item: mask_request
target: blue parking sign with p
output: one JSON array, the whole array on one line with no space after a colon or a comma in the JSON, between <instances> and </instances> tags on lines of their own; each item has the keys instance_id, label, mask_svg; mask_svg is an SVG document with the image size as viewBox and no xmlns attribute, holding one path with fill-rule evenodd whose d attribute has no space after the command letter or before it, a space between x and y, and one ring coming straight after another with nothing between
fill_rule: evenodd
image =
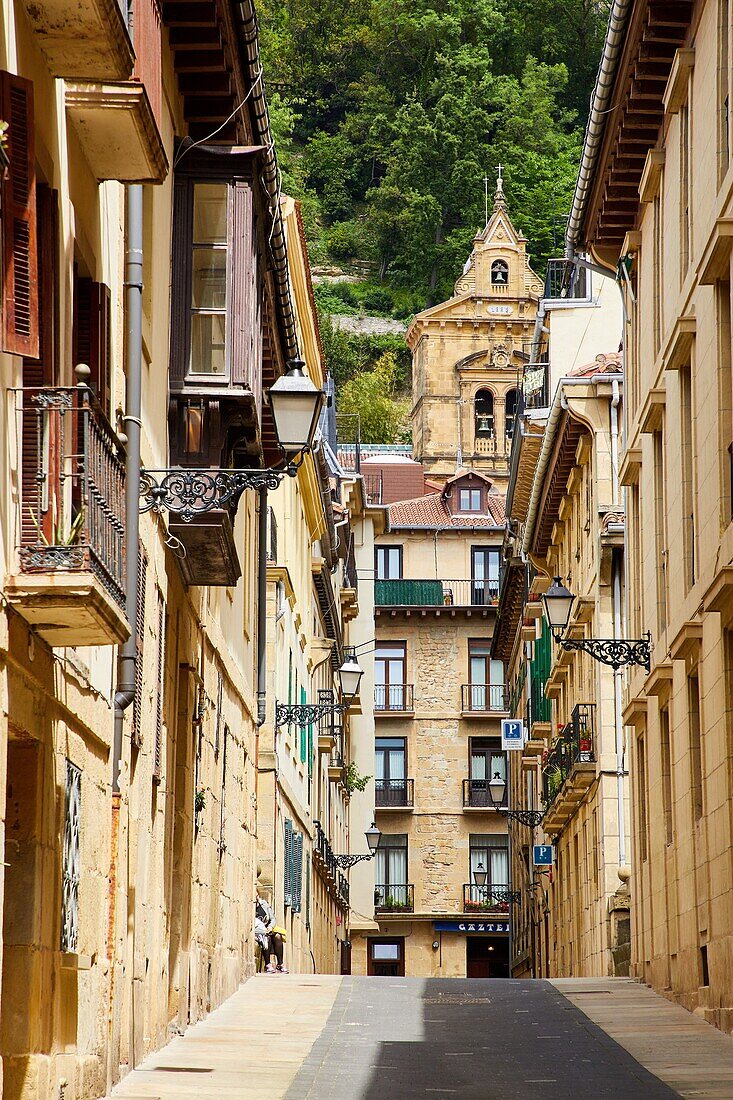
<instances>
[{"instance_id":1,"label":"blue parking sign with p","mask_svg":"<svg viewBox=\"0 0 733 1100\"><path fill-rule=\"evenodd\" d=\"M553 864L553 852L552 845L533 845L533 864L536 866L551 867Z\"/></svg>"},{"instance_id":2,"label":"blue parking sign with p","mask_svg":"<svg viewBox=\"0 0 733 1100\"><path fill-rule=\"evenodd\" d=\"M524 745L524 726L522 721L518 719L503 719L501 723L502 749L521 749Z\"/></svg>"}]
</instances>

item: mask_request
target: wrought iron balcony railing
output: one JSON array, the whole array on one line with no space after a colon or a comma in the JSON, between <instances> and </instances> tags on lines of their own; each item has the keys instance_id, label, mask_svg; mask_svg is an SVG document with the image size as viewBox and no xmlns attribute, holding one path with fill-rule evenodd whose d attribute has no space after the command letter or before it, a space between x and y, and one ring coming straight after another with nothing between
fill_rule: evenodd
<instances>
[{"instance_id":1,"label":"wrought iron balcony railing","mask_svg":"<svg viewBox=\"0 0 733 1100\"><path fill-rule=\"evenodd\" d=\"M594 704L578 704L573 709L570 722L564 727L560 736L549 752L544 763L542 775L544 804L547 809L553 804L576 763L595 762L594 737Z\"/></svg>"},{"instance_id":2,"label":"wrought iron balcony railing","mask_svg":"<svg viewBox=\"0 0 733 1100\"><path fill-rule=\"evenodd\" d=\"M381 471L380 472L362 473L364 490L366 496L369 503L377 505L382 504L383 490L383 475Z\"/></svg>"},{"instance_id":3,"label":"wrought iron balcony railing","mask_svg":"<svg viewBox=\"0 0 733 1100\"><path fill-rule=\"evenodd\" d=\"M409 713L413 711L413 684L393 684L385 685L376 684L374 691L374 712L389 713Z\"/></svg>"},{"instance_id":4,"label":"wrought iron balcony railing","mask_svg":"<svg viewBox=\"0 0 733 1100\"><path fill-rule=\"evenodd\" d=\"M375 779L375 808L412 808L414 803L414 780L409 778L401 779Z\"/></svg>"},{"instance_id":5,"label":"wrought iron balcony railing","mask_svg":"<svg viewBox=\"0 0 733 1100\"><path fill-rule=\"evenodd\" d=\"M466 607L477 607L497 605L499 592L500 578L483 580L460 579L456 580L422 579L375 580L375 606L434 607L443 606Z\"/></svg>"},{"instance_id":6,"label":"wrought iron balcony railing","mask_svg":"<svg viewBox=\"0 0 733 1100\"><path fill-rule=\"evenodd\" d=\"M509 702L509 692L504 684L463 684L462 689L462 712L485 713L504 712L508 710Z\"/></svg>"},{"instance_id":7,"label":"wrought iron balcony railing","mask_svg":"<svg viewBox=\"0 0 733 1100\"><path fill-rule=\"evenodd\" d=\"M27 388L16 391L16 407L19 413L21 504L19 548L20 569L24 573L93 572L120 608L124 608L125 514L124 484L125 474L122 446L88 386L82 384L72 387Z\"/></svg>"},{"instance_id":8,"label":"wrought iron balcony railing","mask_svg":"<svg viewBox=\"0 0 733 1100\"><path fill-rule=\"evenodd\" d=\"M414 912L414 884L376 884L374 893L375 911L382 913Z\"/></svg>"},{"instance_id":9,"label":"wrought iron balcony railing","mask_svg":"<svg viewBox=\"0 0 733 1100\"><path fill-rule=\"evenodd\" d=\"M313 853L315 865L324 876L334 884L337 898L347 907L349 903L349 884L345 877L338 868L336 857L319 821L314 821L315 833L313 844Z\"/></svg>"},{"instance_id":10,"label":"wrought iron balcony railing","mask_svg":"<svg viewBox=\"0 0 733 1100\"><path fill-rule=\"evenodd\" d=\"M491 798L491 793L489 787L489 779L463 779L463 807L470 809L485 809L490 810L496 808ZM500 806L508 807L508 785Z\"/></svg>"},{"instance_id":11,"label":"wrought iron balcony railing","mask_svg":"<svg viewBox=\"0 0 733 1100\"><path fill-rule=\"evenodd\" d=\"M463 884L463 908L465 913L488 913L505 914L509 912L511 902L517 900L517 892L513 891L508 884L488 884L481 887L471 884Z\"/></svg>"},{"instance_id":12,"label":"wrought iron balcony railing","mask_svg":"<svg viewBox=\"0 0 733 1100\"><path fill-rule=\"evenodd\" d=\"M553 258L548 261L543 297L547 299L585 299L589 296L590 288L590 273L586 268L580 267L574 262L566 258Z\"/></svg>"}]
</instances>

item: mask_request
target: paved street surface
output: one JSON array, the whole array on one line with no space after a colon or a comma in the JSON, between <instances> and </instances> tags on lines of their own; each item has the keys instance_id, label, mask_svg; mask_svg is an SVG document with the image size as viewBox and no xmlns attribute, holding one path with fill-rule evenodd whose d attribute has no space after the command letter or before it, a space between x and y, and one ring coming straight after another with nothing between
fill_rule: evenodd
<instances>
[{"instance_id":1,"label":"paved street surface","mask_svg":"<svg viewBox=\"0 0 733 1100\"><path fill-rule=\"evenodd\" d=\"M225 1005L130 1074L114 1092L115 1100L171 1100L193 1096L198 1100L410 1100L597 1100L670 1100L675 1097L733 1100L733 1040L638 984L624 979L539 981L447 980L261 975L247 982Z\"/></svg>"}]
</instances>

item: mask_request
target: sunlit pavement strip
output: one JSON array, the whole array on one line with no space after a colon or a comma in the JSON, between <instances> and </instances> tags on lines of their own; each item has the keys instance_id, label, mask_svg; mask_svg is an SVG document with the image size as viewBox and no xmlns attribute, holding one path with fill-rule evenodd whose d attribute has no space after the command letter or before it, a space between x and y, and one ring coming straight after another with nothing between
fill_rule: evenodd
<instances>
[{"instance_id":1,"label":"sunlit pavement strip","mask_svg":"<svg viewBox=\"0 0 733 1100\"><path fill-rule=\"evenodd\" d=\"M590 1019L655 1075L684 1098L714 1098L718 1100L733 1100L733 1039L676 1005L657 995L645 986L627 979L553 979L552 984Z\"/></svg>"},{"instance_id":2,"label":"sunlit pavement strip","mask_svg":"<svg viewBox=\"0 0 733 1100\"><path fill-rule=\"evenodd\" d=\"M321 1033L332 1009L341 981L339 976L275 975L258 975L246 983L218 1009L144 1062L115 1088L112 1095L116 1100L171 1100L193 1096L205 1100L224 1098L240 1100L282 1100L313 1043Z\"/></svg>"},{"instance_id":3,"label":"sunlit pavement strip","mask_svg":"<svg viewBox=\"0 0 733 1100\"><path fill-rule=\"evenodd\" d=\"M680 1096L690 1099L733 1100L733 1040L638 984L622 979L536 981L342 978L334 976L262 975L249 981L219 1009L143 1063L113 1091L114 1100L285 1100L417 1100L421 1097L472 1100L670 1100Z\"/></svg>"}]
</instances>

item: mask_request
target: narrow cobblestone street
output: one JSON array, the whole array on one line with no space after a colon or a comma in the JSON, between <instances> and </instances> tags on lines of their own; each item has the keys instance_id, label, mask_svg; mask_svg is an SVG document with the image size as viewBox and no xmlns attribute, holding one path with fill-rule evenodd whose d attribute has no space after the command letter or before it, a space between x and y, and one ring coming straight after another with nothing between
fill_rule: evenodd
<instances>
[{"instance_id":1,"label":"narrow cobblestone street","mask_svg":"<svg viewBox=\"0 0 733 1100\"><path fill-rule=\"evenodd\" d=\"M217 1011L131 1072L113 1093L114 1100L166 1100L194 1096L199 1100L233 1097L243 1100L495 1100L565 1100L599 1096L615 1100L670 1100L675 1097L733 1100L733 1040L642 986L626 979L537 981L380 979L279 975L251 979Z\"/></svg>"}]
</instances>

